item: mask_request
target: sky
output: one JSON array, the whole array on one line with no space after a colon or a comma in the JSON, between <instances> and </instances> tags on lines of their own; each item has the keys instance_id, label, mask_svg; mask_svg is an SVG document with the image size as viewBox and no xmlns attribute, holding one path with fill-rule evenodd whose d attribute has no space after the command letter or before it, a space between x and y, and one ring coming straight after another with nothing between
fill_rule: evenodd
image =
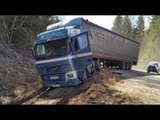
<instances>
[{"instance_id":1,"label":"sky","mask_svg":"<svg viewBox=\"0 0 160 120\"><path fill-rule=\"evenodd\" d=\"M80 15L82 16L78 15L63 15L65 16L60 16L62 19L67 21L73 19L73 18L82 17L85 19L87 19L92 22L103 27L108 29L111 30L112 28L113 23L115 19L116 15ZM147 29L149 25L149 23L147 18L149 17L145 16L143 16L145 17L145 25ZM136 20L137 15L136 17L135 15L134 20Z\"/></svg>"},{"instance_id":2,"label":"sky","mask_svg":"<svg viewBox=\"0 0 160 120\"><path fill-rule=\"evenodd\" d=\"M91 15L85 15L79 16L81 15L75 16L71 15L65 16L67 15L63 16L63 19L67 21L73 19L73 18L82 17L85 19L87 19L92 22L105 28L110 29L112 28L112 25L114 20L116 16L114 15L109 15L105 16L107 15L104 16L100 15L102 16L98 15L93 15L95 16Z\"/></svg>"}]
</instances>

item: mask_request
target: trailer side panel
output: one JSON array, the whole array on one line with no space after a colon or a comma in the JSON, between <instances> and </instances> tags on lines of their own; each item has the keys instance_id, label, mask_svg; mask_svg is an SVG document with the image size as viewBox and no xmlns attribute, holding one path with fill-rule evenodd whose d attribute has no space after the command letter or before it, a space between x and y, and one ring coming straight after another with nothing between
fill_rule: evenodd
<instances>
[{"instance_id":1,"label":"trailer side panel","mask_svg":"<svg viewBox=\"0 0 160 120\"><path fill-rule=\"evenodd\" d=\"M93 57L97 58L101 58L117 60L122 61L134 62L136 64L138 60L139 48L140 47L139 43L122 36L115 33L111 31L94 24L84 20L83 21L82 23L84 31L88 31L91 48L92 54L93 52Z\"/></svg>"}]
</instances>

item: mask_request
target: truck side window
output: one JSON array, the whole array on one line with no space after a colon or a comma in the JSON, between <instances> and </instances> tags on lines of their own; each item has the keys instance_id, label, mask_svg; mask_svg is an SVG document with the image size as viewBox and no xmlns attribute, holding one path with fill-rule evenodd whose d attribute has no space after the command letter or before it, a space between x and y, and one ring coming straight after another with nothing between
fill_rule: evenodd
<instances>
[{"instance_id":1,"label":"truck side window","mask_svg":"<svg viewBox=\"0 0 160 120\"><path fill-rule=\"evenodd\" d=\"M88 46L87 36L88 35L84 34L79 36L75 39L75 49L76 51L82 49L89 47Z\"/></svg>"},{"instance_id":2,"label":"truck side window","mask_svg":"<svg viewBox=\"0 0 160 120\"><path fill-rule=\"evenodd\" d=\"M45 48L43 44L41 45L37 45L37 49L36 49L38 57L40 55L45 55Z\"/></svg>"},{"instance_id":3,"label":"truck side window","mask_svg":"<svg viewBox=\"0 0 160 120\"><path fill-rule=\"evenodd\" d=\"M75 51L79 50L80 49L77 37L75 40Z\"/></svg>"}]
</instances>

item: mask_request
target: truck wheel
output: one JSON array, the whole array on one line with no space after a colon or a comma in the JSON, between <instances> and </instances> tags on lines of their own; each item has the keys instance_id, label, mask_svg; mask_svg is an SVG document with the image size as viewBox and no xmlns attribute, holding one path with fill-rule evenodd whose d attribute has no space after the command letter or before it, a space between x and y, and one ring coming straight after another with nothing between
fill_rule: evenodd
<instances>
[{"instance_id":1,"label":"truck wheel","mask_svg":"<svg viewBox=\"0 0 160 120\"><path fill-rule=\"evenodd\" d=\"M129 63L129 69L130 71L132 67L132 63Z\"/></svg>"},{"instance_id":2,"label":"truck wheel","mask_svg":"<svg viewBox=\"0 0 160 120\"><path fill-rule=\"evenodd\" d=\"M122 64L121 67L122 70L125 70L126 68L126 63L124 62L120 63Z\"/></svg>"},{"instance_id":3,"label":"truck wheel","mask_svg":"<svg viewBox=\"0 0 160 120\"><path fill-rule=\"evenodd\" d=\"M132 63L128 62L127 63L126 69L127 68L126 70L130 70L131 68L131 64Z\"/></svg>"},{"instance_id":4,"label":"truck wheel","mask_svg":"<svg viewBox=\"0 0 160 120\"><path fill-rule=\"evenodd\" d=\"M86 80L87 82L88 76L87 70L85 70L82 76L82 82L83 84Z\"/></svg>"},{"instance_id":5,"label":"truck wheel","mask_svg":"<svg viewBox=\"0 0 160 120\"><path fill-rule=\"evenodd\" d=\"M147 67L147 73L150 73L150 71ZM158 72L157 73L158 75Z\"/></svg>"},{"instance_id":6,"label":"truck wheel","mask_svg":"<svg viewBox=\"0 0 160 120\"><path fill-rule=\"evenodd\" d=\"M125 64L125 70L128 70L129 68L129 63L127 61Z\"/></svg>"},{"instance_id":7,"label":"truck wheel","mask_svg":"<svg viewBox=\"0 0 160 120\"><path fill-rule=\"evenodd\" d=\"M160 75L160 68L157 72L158 75Z\"/></svg>"},{"instance_id":8,"label":"truck wheel","mask_svg":"<svg viewBox=\"0 0 160 120\"><path fill-rule=\"evenodd\" d=\"M126 70L126 63L124 61L122 70Z\"/></svg>"},{"instance_id":9,"label":"truck wheel","mask_svg":"<svg viewBox=\"0 0 160 120\"><path fill-rule=\"evenodd\" d=\"M124 70L125 70L125 64L126 63L122 62L120 63L119 64L119 69Z\"/></svg>"},{"instance_id":10,"label":"truck wheel","mask_svg":"<svg viewBox=\"0 0 160 120\"><path fill-rule=\"evenodd\" d=\"M98 72L99 70L100 72L101 68L100 60L96 60L96 62L95 67Z\"/></svg>"}]
</instances>

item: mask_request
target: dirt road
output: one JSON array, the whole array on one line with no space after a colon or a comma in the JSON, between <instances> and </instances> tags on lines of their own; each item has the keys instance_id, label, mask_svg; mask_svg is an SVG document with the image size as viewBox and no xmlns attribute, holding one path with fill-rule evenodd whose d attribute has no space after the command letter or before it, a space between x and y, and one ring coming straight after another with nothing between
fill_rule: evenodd
<instances>
[{"instance_id":1,"label":"dirt road","mask_svg":"<svg viewBox=\"0 0 160 120\"><path fill-rule=\"evenodd\" d=\"M98 72L93 75L85 84L75 87L56 88L49 91L42 95L38 95L29 100L24 102L23 104L38 104L57 105L66 104L64 105L77 104L79 105L84 104L160 104L160 76L159 76L155 74L149 74L145 72L136 70L129 70L131 71L123 70L111 70L109 71L103 70L100 72Z\"/></svg>"},{"instance_id":2,"label":"dirt road","mask_svg":"<svg viewBox=\"0 0 160 120\"><path fill-rule=\"evenodd\" d=\"M121 92L126 92L131 96L135 96L139 98L140 98L141 101L143 101L143 104L160 104L160 75L158 75L155 73L146 73L146 71L134 70L127 71L125 70L112 70L113 72L118 73L120 74L116 75L122 80L124 81L124 84L118 84L115 86L114 87L118 90L123 91Z\"/></svg>"}]
</instances>

